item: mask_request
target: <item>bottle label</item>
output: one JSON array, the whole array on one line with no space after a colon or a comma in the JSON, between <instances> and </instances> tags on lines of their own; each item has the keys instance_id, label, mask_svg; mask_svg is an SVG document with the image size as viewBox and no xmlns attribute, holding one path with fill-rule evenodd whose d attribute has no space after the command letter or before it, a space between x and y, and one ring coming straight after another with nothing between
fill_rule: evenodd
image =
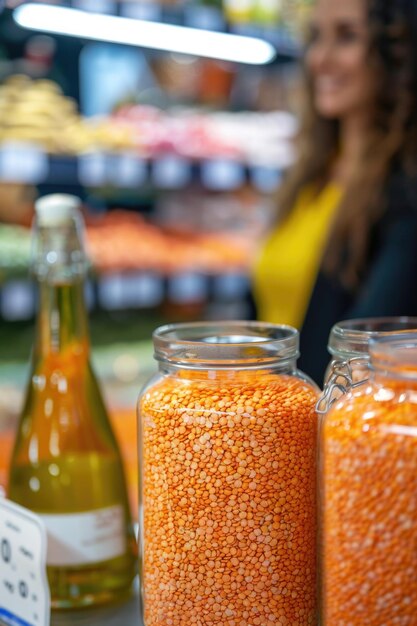
<instances>
[{"instance_id":1,"label":"bottle label","mask_svg":"<svg viewBox=\"0 0 417 626\"><path fill-rule=\"evenodd\" d=\"M47 566L78 566L92 564L112 559L123 555L126 551L126 535L124 510L122 506L118 505L89 512L71 514L45 514L39 515L46 527L48 539L47 556Z\"/></svg>"}]
</instances>

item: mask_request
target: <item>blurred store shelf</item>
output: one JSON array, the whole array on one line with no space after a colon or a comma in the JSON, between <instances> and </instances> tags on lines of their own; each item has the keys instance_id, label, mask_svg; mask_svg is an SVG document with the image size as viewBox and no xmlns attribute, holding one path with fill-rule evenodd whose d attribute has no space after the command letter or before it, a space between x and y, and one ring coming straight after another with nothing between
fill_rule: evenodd
<instances>
[{"instance_id":1,"label":"blurred store shelf","mask_svg":"<svg viewBox=\"0 0 417 626\"><path fill-rule=\"evenodd\" d=\"M238 161L226 158L197 161L178 156L170 155L146 159L128 153L114 154L99 152L92 152L80 156L50 155L38 148L16 144L0 147L0 181L39 185L55 185L95 187L109 186L124 189L138 189L143 186L151 186L161 189L183 189L193 182L197 182L207 189L216 191L235 190L246 184L251 184L262 192L272 192L278 187L282 174L282 168L269 166L244 164Z\"/></svg>"},{"instance_id":2,"label":"blurred store shelf","mask_svg":"<svg viewBox=\"0 0 417 626\"><path fill-rule=\"evenodd\" d=\"M79 113L77 103L64 95L56 82L49 80L32 80L25 76L16 74L9 77L0 87L0 181L32 184L81 185L88 187L110 186L131 189L148 186L164 189L181 189L196 181L210 190L234 190L249 182L263 191L272 190L278 185L281 173L294 161L294 137L297 131L297 119L286 111L255 112L247 111L235 112L206 110L198 107L174 107L167 110L155 106L133 103L120 103L110 114L87 117Z\"/></svg>"},{"instance_id":3,"label":"blurred store shelf","mask_svg":"<svg viewBox=\"0 0 417 626\"><path fill-rule=\"evenodd\" d=\"M89 283L86 295L87 304L90 311L97 310L111 312L120 312L128 310L147 310L151 312L160 307L166 307L176 311L182 308L193 307L204 310L209 303L212 317L219 317L216 313L216 306L223 312L228 307L233 307L229 315L224 312L221 317L236 317L245 318L247 314L245 302L249 291L249 278L247 274L234 272L212 275L190 271L165 276L147 272L109 273ZM0 287L0 320L13 322L33 319L36 311L37 295L30 279L16 278L4 279Z\"/></svg>"}]
</instances>

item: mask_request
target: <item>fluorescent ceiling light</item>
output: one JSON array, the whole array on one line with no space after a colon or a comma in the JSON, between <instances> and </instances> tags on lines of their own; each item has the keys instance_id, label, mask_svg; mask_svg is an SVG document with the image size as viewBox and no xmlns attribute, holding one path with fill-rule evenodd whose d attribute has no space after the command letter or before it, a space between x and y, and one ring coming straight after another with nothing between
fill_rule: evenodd
<instances>
[{"instance_id":1,"label":"fluorescent ceiling light","mask_svg":"<svg viewBox=\"0 0 417 626\"><path fill-rule=\"evenodd\" d=\"M265 64L273 60L276 54L275 48L269 43L262 39L168 24L94 13L71 8L60 7L44 4L22 4L14 10L13 15L15 21L22 27L33 30L142 47L255 65Z\"/></svg>"}]
</instances>

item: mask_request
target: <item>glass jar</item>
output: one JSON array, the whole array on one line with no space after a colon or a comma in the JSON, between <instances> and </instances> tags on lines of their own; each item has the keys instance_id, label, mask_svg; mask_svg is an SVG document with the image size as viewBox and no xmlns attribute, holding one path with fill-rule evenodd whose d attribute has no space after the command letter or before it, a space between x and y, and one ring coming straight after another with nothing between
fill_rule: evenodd
<instances>
[{"instance_id":1,"label":"glass jar","mask_svg":"<svg viewBox=\"0 0 417 626\"><path fill-rule=\"evenodd\" d=\"M335 325L330 332L328 347L331 359L325 375L323 392L316 407L319 414L325 414L331 406L340 396L348 391L361 385L369 379L370 365L369 345L371 341L380 338L395 336L401 333L408 333L412 331L417 331L417 317L390 317L388 318L373 318L343 321Z\"/></svg>"},{"instance_id":2,"label":"glass jar","mask_svg":"<svg viewBox=\"0 0 417 626\"><path fill-rule=\"evenodd\" d=\"M322 626L333 626L345 624L350 626L410 625L417 624L417 506L416 483L417 457L417 333L399 338L376 341L371 348L371 363L373 370L369 383L341 398L323 419L320 438L320 501Z\"/></svg>"},{"instance_id":3,"label":"glass jar","mask_svg":"<svg viewBox=\"0 0 417 626\"><path fill-rule=\"evenodd\" d=\"M299 626L315 624L316 616L316 511L316 462L317 420L315 412L318 391L310 380L296 369L299 339L297 330L289 327L243 322L181 324L162 327L154 332L155 356L159 363L159 372L144 389L139 400L140 484L140 538L143 618L145 626L208 626L214 624L225 626L276 626L280 624Z\"/></svg>"}]
</instances>

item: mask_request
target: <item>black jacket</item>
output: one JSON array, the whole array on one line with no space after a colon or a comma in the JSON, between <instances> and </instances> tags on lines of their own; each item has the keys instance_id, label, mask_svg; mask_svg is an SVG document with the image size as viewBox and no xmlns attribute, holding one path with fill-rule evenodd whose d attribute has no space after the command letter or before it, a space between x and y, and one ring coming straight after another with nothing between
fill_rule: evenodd
<instances>
[{"instance_id":1,"label":"black jacket","mask_svg":"<svg viewBox=\"0 0 417 626\"><path fill-rule=\"evenodd\" d=\"M384 316L417 315L417 181L402 174L394 174L386 188L387 209L384 215L371 231L369 260L360 285L355 291L348 291L336 277L330 277L320 270L312 295L301 334L301 357L299 361L299 368L309 375L321 386L323 382L324 373L330 358L326 348L330 331L333 325L342 320Z\"/></svg>"}]
</instances>

